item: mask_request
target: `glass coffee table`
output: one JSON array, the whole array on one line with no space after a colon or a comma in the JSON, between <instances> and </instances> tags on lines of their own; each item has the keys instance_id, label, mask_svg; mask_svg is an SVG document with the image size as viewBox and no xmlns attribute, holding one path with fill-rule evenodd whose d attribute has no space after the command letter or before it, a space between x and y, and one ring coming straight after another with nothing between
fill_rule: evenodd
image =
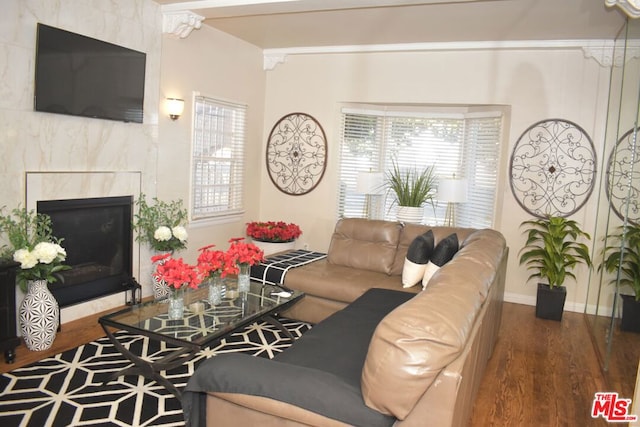
<instances>
[{"instance_id":1,"label":"glass coffee table","mask_svg":"<svg viewBox=\"0 0 640 427\"><path fill-rule=\"evenodd\" d=\"M99 322L108 337L118 351L134 364L112 374L103 382L105 384L123 375L139 375L155 381L163 386L180 400L182 395L173 384L161 375L161 371L172 369L191 360L201 349L205 348L247 325L257 321L265 321L275 326L293 340L293 335L273 316L299 301L305 294L299 291L285 292L279 287L252 281L249 293L240 294L233 288L228 288L221 304L213 306L208 303L208 286L185 292L185 309L183 318L176 320L170 320L167 313L168 305L166 300L147 301L100 317ZM149 339L167 343L176 349L156 360L148 360L133 353L118 340L113 329L126 331L148 337Z\"/></svg>"}]
</instances>

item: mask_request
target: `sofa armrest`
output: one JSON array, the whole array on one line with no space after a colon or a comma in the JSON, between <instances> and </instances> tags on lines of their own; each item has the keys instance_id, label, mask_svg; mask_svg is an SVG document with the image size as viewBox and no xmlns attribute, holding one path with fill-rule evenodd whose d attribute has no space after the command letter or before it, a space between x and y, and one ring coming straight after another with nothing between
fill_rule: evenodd
<instances>
[{"instance_id":1,"label":"sofa armrest","mask_svg":"<svg viewBox=\"0 0 640 427\"><path fill-rule=\"evenodd\" d=\"M188 382L183 393L183 408L187 426L203 425L204 401L207 392L233 393L272 399L288 403L333 419L352 425L381 426L391 426L396 419L381 414L364 405L360 389L354 387L332 374L315 369L242 354L223 354L211 358L202 363Z\"/></svg>"}]
</instances>

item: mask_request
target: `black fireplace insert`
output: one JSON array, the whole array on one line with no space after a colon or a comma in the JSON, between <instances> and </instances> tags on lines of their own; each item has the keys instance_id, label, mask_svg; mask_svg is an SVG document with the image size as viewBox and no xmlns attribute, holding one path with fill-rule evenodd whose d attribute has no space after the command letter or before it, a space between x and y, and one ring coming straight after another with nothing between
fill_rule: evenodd
<instances>
[{"instance_id":1,"label":"black fireplace insert","mask_svg":"<svg viewBox=\"0 0 640 427\"><path fill-rule=\"evenodd\" d=\"M37 201L37 212L49 215L52 221L53 235L64 240L61 244L67 252L66 264L72 268L58 273L56 282L48 285L61 308L116 293L129 291L136 283L132 276L132 255L133 239L132 224L133 196L112 197Z\"/></svg>"}]
</instances>

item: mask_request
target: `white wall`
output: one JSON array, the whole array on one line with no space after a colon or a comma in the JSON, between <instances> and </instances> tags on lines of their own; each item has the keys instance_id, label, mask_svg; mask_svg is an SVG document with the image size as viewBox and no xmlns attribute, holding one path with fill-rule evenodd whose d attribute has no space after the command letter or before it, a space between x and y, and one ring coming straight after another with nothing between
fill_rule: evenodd
<instances>
[{"instance_id":1,"label":"white wall","mask_svg":"<svg viewBox=\"0 0 640 427\"><path fill-rule=\"evenodd\" d=\"M160 154L158 162L158 197L169 199L180 198L189 203L191 133L192 121L193 93L198 91L201 95L247 105L247 140L245 166L244 202L246 213L240 220L219 223L189 224L188 248L181 255L193 263L197 257L197 249L212 243L225 250L231 237L245 237L245 223L258 215L260 180L259 171L263 161L262 142L262 123L265 87L265 76L262 66L262 51L254 46L207 26L203 26L182 40L169 35L163 35L160 98L177 97L185 99L185 112L179 120L171 121L163 112L160 119Z\"/></svg>"},{"instance_id":2,"label":"white wall","mask_svg":"<svg viewBox=\"0 0 640 427\"><path fill-rule=\"evenodd\" d=\"M274 123L285 114L298 111L313 115L324 128L328 141L328 165L324 178L313 192L302 196L287 196L272 186L264 166L262 170L260 201L260 219L282 219L299 223L304 233L299 244L308 243L312 249L326 250L336 219L336 209L339 133L339 108L341 102L474 104L498 104L511 106L511 124L507 131L505 156L500 172L501 187L497 190L504 203L494 227L504 234L511 249L507 278L507 300L530 304L535 304L535 282L525 283L529 274L517 263L517 254L524 241L519 224L530 217L515 201L508 183L508 158L515 143L525 129L537 121L552 118L562 118L579 124L593 139L600 160L606 114L609 70L592 59L586 59L580 49L527 50L491 50L434 52L291 55L273 70L267 72L267 85L264 130L266 136ZM586 298L588 271L579 270L578 284L568 283L567 309L581 311ZM592 198L573 218L590 231L593 227L597 188Z\"/></svg>"}]
</instances>

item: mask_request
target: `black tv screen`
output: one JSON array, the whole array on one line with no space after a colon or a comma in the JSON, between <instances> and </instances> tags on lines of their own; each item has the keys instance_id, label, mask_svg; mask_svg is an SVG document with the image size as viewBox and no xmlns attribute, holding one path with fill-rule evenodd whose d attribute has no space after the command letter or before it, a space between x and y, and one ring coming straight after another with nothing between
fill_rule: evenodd
<instances>
[{"instance_id":1,"label":"black tv screen","mask_svg":"<svg viewBox=\"0 0 640 427\"><path fill-rule=\"evenodd\" d=\"M142 123L145 79L146 54L120 46L42 24L37 25L37 38L34 103L36 111Z\"/></svg>"}]
</instances>

